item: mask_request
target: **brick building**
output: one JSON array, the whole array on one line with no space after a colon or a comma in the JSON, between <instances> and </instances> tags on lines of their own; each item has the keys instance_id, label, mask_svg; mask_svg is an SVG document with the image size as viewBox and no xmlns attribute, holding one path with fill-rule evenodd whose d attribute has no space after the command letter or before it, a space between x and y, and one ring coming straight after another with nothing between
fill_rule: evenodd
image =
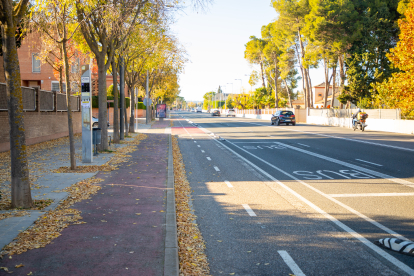
<instances>
[{"instance_id":1,"label":"brick building","mask_svg":"<svg viewBox=\"0 0 414 276\"><path fill-rule=\"evenodd\" d=\"M39 86L42 90L51 91L59 91L59 80L55 77L53 67L47 63L42 63L37 57L40 52L41 46L39 35L34 34L30 34L24 38L21 46L18 50L19 61L20 65L21 83L22 86L31 87ZM72 93L75 93L79 91L82 69L83 65L79 58L77 64L71 64L70 72L74 79L79 79L78 84L72 82ZM92 93L94 96L98 96L98 73L92 73ZM3 57L0 55L0 82L5 83L5 78L3 64ZM109 87L113 82L113 77L109 73L106 77L106 86ZM84 60L85 64L89 64L89 60ZM128 91L126 91L126 96L128 97ZM65 86L64 91L65 93Z\"/></svg>"}]
</instances>

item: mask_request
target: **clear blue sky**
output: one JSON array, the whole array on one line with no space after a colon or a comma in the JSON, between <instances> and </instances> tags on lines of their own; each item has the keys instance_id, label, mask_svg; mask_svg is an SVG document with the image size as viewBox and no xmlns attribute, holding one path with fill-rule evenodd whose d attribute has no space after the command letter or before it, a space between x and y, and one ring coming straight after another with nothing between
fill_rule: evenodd
<instances>
[{"instance_id":1,"label":"clear blue sky","mask_svg":"<svg viewBox=\"0 0 414 276\"><path fill-rule=\"evenodd\" d=\"M219 85L225 86L222 91L230 93L239 93L241 86L241 82L234 79L242 79L242 85L249 91L248 76L253 69L244 58L245 45L251 35L261 37L261 27L277 19L277 14L271 5L269 0L216 0L205 13L188 9L176 17L177 21L172 27L173 34L177 36L180 42L186 49L189 55L190 62L186 65L184 73L180 75L180 83L181 95L188 101L199 101L206 92L213 90L217 91ZM320 82L318 78L312 78L312 83Z\"/></svg>"}]
</instances>

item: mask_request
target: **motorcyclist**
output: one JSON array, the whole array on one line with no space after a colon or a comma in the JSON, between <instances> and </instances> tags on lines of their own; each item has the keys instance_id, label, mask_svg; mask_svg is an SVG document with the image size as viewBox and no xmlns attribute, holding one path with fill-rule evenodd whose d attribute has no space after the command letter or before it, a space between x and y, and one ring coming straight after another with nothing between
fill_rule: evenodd
<instances>
[{"instance_id":1,"label":"motorcyclist","mask_svg":"<svg viewBox=\"0 0 414 276\"><path fill-rule=\"evenodd\" d=\"M352 115L354 116L352 117L353 119L353 126L355 126L357 120L358 114L362 111L360 110L362 109L358 108L356 113Z\"/></svg>"}]
</instances>

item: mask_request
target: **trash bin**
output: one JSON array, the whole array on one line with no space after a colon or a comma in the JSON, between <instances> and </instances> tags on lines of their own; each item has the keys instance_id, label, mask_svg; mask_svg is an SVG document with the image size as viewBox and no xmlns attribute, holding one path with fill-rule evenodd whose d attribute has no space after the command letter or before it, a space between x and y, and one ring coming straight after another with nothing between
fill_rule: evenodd
<instances>
[{"instance_id":1,"label":"trash bin","mask_svg":"<svg viewBox=\"0 0 414 276\"><path fill-rule=\"evenodd\" d=\"M101 144L101 128L93 128L93 143L94 145L98 145Z\"/></svg>"}]
</instances>

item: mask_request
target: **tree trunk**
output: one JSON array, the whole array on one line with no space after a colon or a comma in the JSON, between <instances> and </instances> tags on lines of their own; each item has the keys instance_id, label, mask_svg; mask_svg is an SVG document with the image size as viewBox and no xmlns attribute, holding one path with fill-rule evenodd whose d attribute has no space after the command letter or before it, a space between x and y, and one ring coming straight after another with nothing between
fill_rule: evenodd
<instances>
[{"instance_id":1,"label":"tree trunk","mask_svg":"<svg viewBox=\"0 0 414 276\"><path fill-rule=\"evenodd\" d=\"M125 136L128 136L128 125L127 110L126 104L126 100L125 98L124 107L125 107L124 109L124 113L125 129Z\"/></svg>"},{"instance_id":2,"label":"tree trunk","mask_svg":"<svg viewBox=\"0 0 414 276\"><path fill-rule=\"evenodd\" d=\"M28 162L27 158L23 106L23 101L21 85L21 80L19 62L15 39L17 19L13 15L13 8L10 1L6 1L2 0L2 5L4 17L0 25L2 36L2 42L3 60L6 82L8 112L10 131L10 146L11 168L11 208L32 208L32 202L30 186Z\"/></svg>"},{"instance_id":3,"label":"tree trunk","mask_svg":"<svg viewBox=\"0 0 414 276\"><path fill-rule=\"evenodd\" d=\"M337 62L336 60L335 65L333 68L333 90L332 95L331 106L333 109L334 105L335 96L336 88L336 74L337 66Z\"/></svg>"},{"instance_id":4,"label":"tree trunk","mask_svg":"<svg viewBox=\"0 0 414 276\"><path fill-rule=\"evenodd\" d=\"M305 77L305 81L307 94L307 99L308 107L313 108L313 101L310 100L314 97L310 95L313 93L311 89L310 90L309 79L309 73L308 69L304 68Z\"/></svg>"},{"instance_id":5,"label":"tree trunk","mask_svg":"<svg viewBox=\"0 0 414 276\"><path fill-rule=\"evenodd\" d=\"M97 60L98 68L98 88L99 106L98 104L99 110L99 118L98 116L99 124L99 128L101 128L101 143L99 146L99 150L108 150L108 141L107 118L107 102L106 79L106 69L105 62L106 52L100 52L99 55L95 55Z\"/></svg>"},{"instance_id":6,"label":"tree trunk","mask_svg":"<svg viewBox=\"0 0 414 276\"><path fill-rule=\"evenodd\" d=\"M262 84L263 88L266 88L264 74L263 62L260 62L261 75L262 79Z\"/></svg>"},{"instance_id":7,"label":"tree trunk","mask_svg":"<svg viewBox=\"0 0 414 276\"><path fill-rule=\"evenodd\" d=\"M312 84L309 72L308 74L308 78L310 90L310 98L311 108L315 107L314 106L314 94L312 90Z\"/></svg>"},{"instance_id":8,"label":"tree trunk","mask_svg":"<svg viewBox=\"0 0 414 276\"><path fill-rule=\"evenodd\" d=\"M344 63L344 55L342 54L340 55L339 56L339 60L340 80L340 93L344 93L344 88L345 78ZM341 110L343 108L343 104L341 103L340 102L340 106Z\"/></svg>"},{"instance_id":9,"label":"tree trunk","mask_svg":"<svg viewBox=\"0 0 414 276\"><path fill-rule=\"evenodd\" d=\"M324 104L323 108L327 108L327 100L329 89L329 81L328 83L329 75L329 69L328 62L325 56L323 60L324 62L324 69L325 85L325 89Z\"/></svg>"},{"instance_id":10,"label":"tree trunk","mask_svg":"<svg viewBox=\"0 0 414 276\"><path fill-rule=\"evenodd\" d=\"M277 84L278 74L278 68L277 59L275 59L275 77L274 81L275 89L275 108L277 108L279 103L278 92Z\"/></svg>"},{"instance_id":11,"label":"tree trunk","mask_svg":"<svg viewBox=\"0 0 414 276\"><path fill-rule=\"evenodd\" d=\"M287 83L286 79L283 79L283 81L284 81L288 96L289 102L290 107L293 108L293 105L291 99L291 93Z\"/></svg>"},{"instance_id":12,"label":"tree trunk","mask_svg":"<svg viewBox=\"0 0 414 276\"><path fill-rule=\"evenodd\" d=\"M70 100L71 89L70 85L69 70L69 65L66 46L66 28L67 27L63 26L64 30L63 31L64 37L62 43L62 49L64 61L65 74L66 84L66 95L67 105L68 127L69 132L70 152L70 164L71 170L75 170L76 168L75 146L72 117L72 112Z\"/></svg>"},{"instance_id":13,"label":"tree trunk","mask_svg":"<svg viewBox=\"0 0 414 276\"><path fill-rule=\"evenodd\" d=\"M63 93L63 69L60 65L59 70L59 78L60 76L59 83L59 93Z\"/></svg>"},{"instance_id":14,"label":"tree trunk","mask_svg":"<svg viewBox=\"0 0 414 276\"><path fill-rule=\"evenodd\" d=\"M297 43L295 43L295 50L299 65L302 77L302 87L304 95L304 102L305 108L308 108L309 106L308 94L306 89L305 86L305 79L306 77L305 70L303 67L302 62L301 55L299 51Z\"/></svg>"},{"instance_id":15,"label":"tree trunk","mask_svg":"<svg viewBox=\"0 0 414 276\"><path fill-rule=\"evenodd\" d=\"M128 87L128 89L131 89L130 96L130 103L131 101L130 108L130 117L129 130L131 133L135 133L135 90L132 86L132 88Z\"/></svg>"},{"instance_id":16,"label":"tree trunk","mask_svg":"<svg viewBox=\"0 0 414 276\"><path fill-rule=\"evenodd\" d=\"M113 141L114 143L118 143L120 142L119 123L119 117L118 117L119 107L118 96L119 98L118 87L117 77L118 79L117 71L117 67L115 61L113 57L111 64L112 68L113 80L113 92L114 96L113 121Z\"/></svg>"}]
</instances>

